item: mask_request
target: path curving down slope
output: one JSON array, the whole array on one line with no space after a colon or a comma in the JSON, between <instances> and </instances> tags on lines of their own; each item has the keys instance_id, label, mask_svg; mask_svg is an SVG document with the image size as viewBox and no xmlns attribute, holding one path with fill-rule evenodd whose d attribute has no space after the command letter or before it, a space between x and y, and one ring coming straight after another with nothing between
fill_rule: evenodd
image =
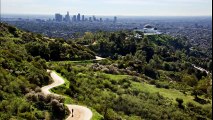
<instances>
[{"instance_id":1,"label":"path curving down slope","mask_svg":"<svg viewBox=\"0 0 213 120\"><path fill-rule=\"evenodd\" d=\"M106 59L107 58L98 57L100 56L94 56L97 58L94 60L98 61Z\"/></svg>"},{"instance_id":2,"label":"path curving down slope","mask_svg":"<svg viewBox=\"0 0 213 120\"><path fill-rule=\"evenodd\" d=\"M66 104L66 105L68 108L70 112L71 113L72 109L74 110L73 115L72 117L72 114L70 114L66 120L90 120L92 117L92 111L89 109L83 106L76 105ZM56 96L60 96L64 97L62 95L54 94L56 93L51 93L49 90L53 88L64 84L65 82L60 76L56 74L57 73L50 70L47 70L47 72L49 72L54 82L52 84L45 86L41 88L42 92L46 95L50 95L51 94Z\"/></svg>"},{"instance_id":3,"label":"path curving down slope","mask_svg":"<svg viewBox=\"0 0 213 120\"><path fill-rule=\"evenodd\" d=\"M192 65L194 68L203 72L207 72L205 73L208 74L212 75L213 74L203 68L195 66L193 63Z\"/></svg>"}]
</instances>

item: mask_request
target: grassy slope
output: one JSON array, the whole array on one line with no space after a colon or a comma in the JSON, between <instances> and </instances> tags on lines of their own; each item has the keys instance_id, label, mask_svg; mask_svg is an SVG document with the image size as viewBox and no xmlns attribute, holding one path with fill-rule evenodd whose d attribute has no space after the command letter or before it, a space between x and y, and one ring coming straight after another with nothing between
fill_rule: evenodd
<instances>
[{"instance_id":1,"label":"grassy slope","mask_svg":"<svg viewBox=\"0 0 213 120\"><path fill-rule=\"evenodd\" d=\"M136 89L140 91L152 93L156 93L158 92L165 97L173 100L174 103L176 103L176 98L180 98L184 100L184 104L187 104L189 102L195 103L196 105L203 106L211 106L210 104L202 105L198 103L193 100L194 98L194 97L190 95L186 95L181 92L178 90L173 89L157 88L156 86L148 84L149 83L142 82L144 83L136 82L132 82L131 85L132 89ZM131 77L132 76L124 75L119 75L105 74L104 72L104 76L105 75L111 79L116 80L121 80L125 78Z\"/></svg>"},{"instance_id":2,"label":"grassy slope","mask_svg":"<svg viewBox=\"0 0 213 120\"><path fill-rule=\"evenodd\" d=\"M158 93L166 98L168 98L172 100L173 102L173 104L177 104L176 99L176 98L180 98L183 99L185 105L190 102L195 104L196 105L203 107L209 107L212 105L210 104L201 105L201 104L194 101L194 96L193 96L189 94L184 94L180 91L175 89L173 89L157 88L156 86L148 84L149 83L143 82L137 82L131 81L131 88L134 89L138 90L142 92L154 93ZM78 62L68 61L64 63L62 62L51 62L54 64L60 63L61 64L72 64L74 69L80 69L89 70L88 67L93 63ZM108 74L101 72L97 71L99 72L93 72L98 76L103 76L106 78L108 78L117 81L124 80L122 79L133 77L129 75L118 75ZM102 116L93 109L92 110L94 114L93 119L94 120L99 120L101 117ZM72 103L81 104L69 97L66 97L66 103ZM66 84L61 86L55 90L56 93L63 90L63 89L68 87L68 84ZM81 73L81 72L76 76L81 76L88 77L86 73ZM87 66L82 67L81 65L85 65ZM76 67L75 65L80 65L80 66ZM69 82L67 81L69 80L65 79L66 82ZM212 101L211 102L212 104Z\"/></svg>"},{"instance_id":3,"label":"grassy slope","mask_svg":"<svg viewBox=\"0 0 213 120\"><path fill-rule=\"evenodd\" d=\"M59 94L63 93L65 92L61 92L67 89L65 88L69 88L70 82L65 78L60 75L62 74L60 74L55 71L54 72L58 75L63 78L63 79L65 82L66 83L62 85L51 90L51 91ZM63 95L65 99L65 104L76 104L83 105L77 101L76 101L68 96L67 95ZM93 114L92 120L100 120L104 117L101 115L95 110L91 108L90 109L92 110Z\"/></svg>"},{"instance_id":4,"label":"grassy slope","mask_svg":"<svg viewBox=\"0 0 213 120\"><path fill-rule=\"evenodd\" d=\"M142 92L143 90L143 92L154 93L159 93L165 97L170 99L173 100L173 103L176 103L176 98L180 98L184 100L184 102L185 106L188 102L191 102L195 104L200 106L207 107L211 106L211 104L202 105L198 103L193 100L194 98L195 97L187 94L188 95L186 95L179 91L180 90L172 89L158 88L154 85L150 85L150 84L144 82L142 83L136 82L132 82L131 85L132 89L136 89ZM107 74L103 73L103 75L107 75L105 76L107 77L114 80L121 80L125 78L131 77L132 76L124 75L117 75Z\"/></svg>"}]
</instances>

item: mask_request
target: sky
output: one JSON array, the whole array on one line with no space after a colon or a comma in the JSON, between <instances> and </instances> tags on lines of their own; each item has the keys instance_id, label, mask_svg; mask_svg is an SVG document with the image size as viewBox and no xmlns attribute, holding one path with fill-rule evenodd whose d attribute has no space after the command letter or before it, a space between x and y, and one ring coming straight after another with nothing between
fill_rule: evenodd
<instances>
[{"instance_id":1,"label":"sky","mask_svg":"<svg viewBox=\"0 0 213 120\"><path fill-rule=\"evenodd\" d=\"M79 13L87 15L102 15L109 16L113 15L120 16L212 16L212 0L1 0L1 10L2 14L26 14L49 15L53 15L56 13L66 14L67 11L69 11L71 15Z\"/></svg>"}]
</instances>

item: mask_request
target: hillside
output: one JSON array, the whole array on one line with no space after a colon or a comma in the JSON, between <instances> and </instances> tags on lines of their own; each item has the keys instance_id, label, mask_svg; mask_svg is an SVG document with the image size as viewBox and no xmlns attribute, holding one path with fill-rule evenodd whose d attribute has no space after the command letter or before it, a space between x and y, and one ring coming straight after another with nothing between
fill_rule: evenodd
<instances>
[{"instance_id":1,"label":"hillside","mask_svg":"<svg viewBox=\"0 0 213 120\"><path fill-rule=\"evenodd\" d=\"M50 77L46 71L47 67L46 64L46 60L78 60L91 59L95 58L94 53L86 48L73 43L65 42L61 40L52 39L35 34L23 31L9 25L0 23L0 88L0 119L4 119L4 120L13 118L16 119L63 119L68 113L66 110L64 105L59 103L63 103L63 99L59 97L49 96L44 96L41 92L41 87L48 84L52 81Z\"/></svg>"},{"instance_id":2,"label":"hillside","mask_svg":"<svg viewBox=\"0 0 213 120\"><path fill-rule=\"evenodd\" d=\"M120 120L125 119L130 120L155 119L172 119L176 120L201 119L209 120L212 119L212 77L210 73L212 72L212 58L204 53L199 51L199 49L187 43L185 39L162 35L145 36L142 32L132 31L104 32L91 33L87 32L82 38L65 41L62 39L55 39L32 33L23 31L11 26L1 23L0 26L0 113L0 119L65 119L68 114L68 111L64 104L78 104L88 106L92 111L94 116L91 120ZM43 95L40 88L52 82L50 76L46 71L46 69L54 70L65 78L65 84L53 89L53 92L66 96L65 98ZM96 54L106 58L99 61L94 60ZM209 73L200 70L199 67L206 69Z\"/></svg>"},{"instance_id":3,"label":"hillside","mask_svg":"<svg viewBox=\"0 0 213 120\"><path fill-rule=\"evenodd\" d=\"M144 36L142 32L123 31L110 33L108 32L86 33L84 37L74 40L76 43L88 46L93 51L99 55L108 58L98 62L90 61L83 61L75 62L69 61L51 62L47 65L58 72L71 83L68 87L62 87L55 89L55 92L66 94L76 101L89 106L96 110L108 120L113 120L126 119L130 120L153 119L211 119L212 117L211 110L212 100L212 75L194 68L194 64L198 66L203 66L211 72L212 63L211 58L204 53L201 52L195 47L186 42L186 40L178 38L174 38L166 35L162 35Z\"/></svg>"}]
</instances>

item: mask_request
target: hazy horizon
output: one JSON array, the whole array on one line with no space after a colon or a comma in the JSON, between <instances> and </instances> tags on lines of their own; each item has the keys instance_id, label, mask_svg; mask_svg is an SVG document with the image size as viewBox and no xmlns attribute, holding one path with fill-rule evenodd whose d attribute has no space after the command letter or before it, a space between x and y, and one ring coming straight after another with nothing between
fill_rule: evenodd
<instances>
[{"instance_id":1,"label":"hazy horizon","mask_svg":"<svg viewBox=\"0 0 213 120\"><path fill-rule=\"evenodd\" d=\"M1 10L2 14L28 15L53 15L56 13L66 14L67 11L69 11L71 15L79 13L87 15L108 16L128 16L132 17L151 16L158 16L169 17L178 16L182 17L187 16L212 16L212 0L172 0L174 1L168 0L107 0L109 1L101 0L92 0L88 1L80 0L48 0L44 1L40 0L2 0L1 6Z\"/></svg>"},{"instance_id":2,"label":"hazy horizon","mask_svg":"<svg viewBox=\"0 0 213 120\"><path fill-rule=\"evenodd\" d=\"M190 15L192 16L188 15L185 16L181 15L183 16L178 16L166 15L168 16L164 15L160 16L161 15L103 15L99 14L101 15L98 14L98 15L94 13L95 14L81 14L81 12L76 13L71 13L68 11L64 12L61 12L63 13L58 12L51 14L38 14L40 13L36 14L32 14L34 13L29 14L21 13L2 13L2 16L10 15L14 15L19 16L17 15L21 15L25 16L23 15L38 16L53 16L54 18L55 14L59 14L58 13L62 15L66 15L67 13L68 12L69 12L69 15L77 15L79 13L82 15L91 16L103 16L110 17L114 16L127 17L212 17L212 15L192 15L194 16Z\"/></svg>"},{"instance_id":3,"label":"hazy horizon","mask_svg":"<svg viewBox=\"0 0 213 120\"><path fill-rule=\"evenodd\" d=\"M125 19L134 20L170 20L168 19L174 20L172 19L181 20L185 19L189 20L194 19L200 20L205 19L212 19L212 16L117 16L119 20L127 20ZM2 14L1 17L4 18L11 18L18 19L16 18L31 19L44 19L48 20L49 19L53 19L55 18L55 14L49 14L45 15L39 14ZM88 17L95 16L99 18L107 19L110 18L108 19L112 19L115 17L112 15L107 15L109 16L102 15L98 15L92 14L94 15L85 15L85 17ZM77 13L75 14L70 14L71 18L73 15L77 15ZM61 15L65 16L65 14L63 14Z\"/></svg>"}]
</instances>

